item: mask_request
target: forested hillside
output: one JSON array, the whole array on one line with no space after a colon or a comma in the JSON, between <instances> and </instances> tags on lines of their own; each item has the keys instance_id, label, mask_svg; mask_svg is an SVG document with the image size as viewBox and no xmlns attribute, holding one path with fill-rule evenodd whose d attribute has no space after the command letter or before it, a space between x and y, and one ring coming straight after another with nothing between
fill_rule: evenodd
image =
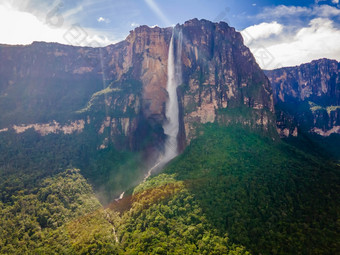
<instances>
[{"instance_id":1,"label":"forested hillside","mask_svg":"<svg viewBox=\"0 0 340 255\"><path fill-rule=\"evenodd\" d=\"M97 251L105 252L107 250L111 251L113 246L112 239L111 225L105 219L106 214L101 210L101 205L95 196L91 187L81 175L77 169L69 169L54 176L37 180L37 186L28 188L21 187L7 197L6 201L0 201L0 254L63 254L86 253L95 247ZM90 215L95 213L96 217L91 217L90 221L86 223L86 215ZM2 194L6 192L6 187L2 187ZM25 178L25 176L18 176L18 179ZM90 223L91 228L87 227Z\"/></svg>"},{"instance_id":2,"label":"forested hillside","mask_svg":"<svg viewBox=\"0 0 340 255\"><path fill-rule=\"evenodd\" d=\"M207 223L210 234L216 235L215 239L208 238L210 240L223 240L228 234L229 241L241 245L254 254L335 254L339 248L339 180L340 166L323 158L310 155L281 141L275 141L239 127L222 127L215 125L208 125L201 131L205 133L192 143L182 155L168 166L164 172L136 188L132 197L132 209L121 217L126 221L118 231L128 231L129 244L138 242L147 243L141 237L150 232L149 241L153 240L154 245L142 251L152 253L152 248L162 244L162 236L165 243L172 243L173 231L183 236L196 252L200 253L198 240L207 238L208 234L203 231ZM125 233L121 234L122 241L127 238ZM166 251L170 246L164 246ZM172 225L172 218L176 223Z\"/></svg>"},{"instance_id":3,"label":"forested hillside","mask_svg":"<svg viewBox=\"0 0 340 255\"><path fill-rule=\"evenodd\" d=\"M202 127L200 137L192 141L191 145L160 174L139 185L124 198L111 204L104 211L94 196L91 189L77 170L70 170L42 179L39 185L26 189L22 187L1 203L1 253L41 252L104 254L108 252L122 254L136 254L140 253L160 254L244 254L248 252L256 254L335 254L339 248L339 226L337 222L339 217L339 165L324 158L308 154L288 144L268 138L241 127L223 127L213 124ZM2 194L6 191L2 186Z\"/></svg>"}]
</instances>

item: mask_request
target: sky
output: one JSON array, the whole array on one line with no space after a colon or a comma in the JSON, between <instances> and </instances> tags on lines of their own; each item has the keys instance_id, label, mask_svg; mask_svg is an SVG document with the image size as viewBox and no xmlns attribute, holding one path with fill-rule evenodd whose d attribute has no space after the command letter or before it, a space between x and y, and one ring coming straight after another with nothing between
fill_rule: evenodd
<instances>
[{"instance_id":1,"label":"sky","mask_svg":"<svg viewBox=\"0 0 340 255\"><path fill-rule=\"evenodd\" d=\"M183 23L187 20L194 18L205 19L216 22L225 21L243 35L244 42L251 50L260 66L264 69L271 69L288 66L294 66L324 57L340 61L340 5L339 0L328 0L298 1L284 0L280 1L258 0L249 1L241 0L175 0L169 1L159 0L0 0L0 44L29 44L35 41L55 42L72 45L97 47L104 46L124 40L131 30L140 25L167 27Z\"/></svg>"}]
</instances>

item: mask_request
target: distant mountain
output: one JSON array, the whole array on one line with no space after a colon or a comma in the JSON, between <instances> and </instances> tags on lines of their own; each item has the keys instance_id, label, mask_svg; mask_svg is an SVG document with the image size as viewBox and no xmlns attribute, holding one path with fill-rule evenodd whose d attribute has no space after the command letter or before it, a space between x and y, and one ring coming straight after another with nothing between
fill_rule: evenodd
<instances>
[{"instance_id":1,"label":"distant mountain","mask_svg":"<svg viewBox=\"0 0 340 255\"><path fill-rule=\"evenodd\" d=\"M299 66L282 68L270 71L265 71L272 85L276 111L278 131L282 137L292 136L296 136L300 131L305 132L315 133L326 137L332 134L340 134L340 63L334 60L324 59L320 59Z\"/></svg>"}]
</instances>

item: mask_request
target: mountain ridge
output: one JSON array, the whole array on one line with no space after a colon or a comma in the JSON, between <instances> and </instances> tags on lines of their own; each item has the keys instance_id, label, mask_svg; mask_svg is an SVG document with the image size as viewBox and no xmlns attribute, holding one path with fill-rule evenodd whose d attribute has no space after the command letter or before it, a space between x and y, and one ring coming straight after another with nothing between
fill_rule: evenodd
<instances>
[{"instance_id":1,"label":"mountain ridge","mask_svg":"<svg viewBox=\"0 0 340 255\"><path fill-rule=\"evenodd\" d=\"M294 67L287 67L265 72L272 84L276 110L278 131L282 137L286 137L290 135L296 136L298 132L315 133L326 137L333 133L339 134L340 118L339 120L340 108L340 65L338 61L322 58L324 59L315 60L311 62Z\"/></svg>"}]
</instances>

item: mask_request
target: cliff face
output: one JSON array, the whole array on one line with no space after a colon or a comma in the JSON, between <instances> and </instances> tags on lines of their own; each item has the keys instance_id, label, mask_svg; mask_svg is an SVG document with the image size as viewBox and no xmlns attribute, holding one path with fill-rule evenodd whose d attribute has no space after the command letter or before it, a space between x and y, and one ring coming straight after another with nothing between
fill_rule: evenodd
<instances>
[{"instance_id":1,"label":"cliff face","mask_svg":"<svg viewBox=\"0 0 340 255\"><path fill-rule=\"evenodd\" d=\"M273 111L273 103L270 84L255 60L248 48L243 45L243 40L240 34L226 24L222 22L218 24L205 21L192 20L179 27L183 32L184 43L182 56L183 68L183 83L180 88L181 94L181 103L183 107L183 118L187 142L195 136L195 127L197 123L218 122L222 124L238 123L250 126L254 128L259 127L266 130L274 124L272 115ZM251 112L251 114L241 114L245 112Z\"/></svg>"},{"instance_id":2,"label":"cliff face","mask_svg":"<svg viewBox=\"0 0 340 255\"><path fill-rule=\"evenodd\" d=\"M97 146L101 149L106 148L109 142L113 142L118 148L138 149L138 141L145 133L149 133L149 125L154 124L153 118L161 124L164 108L163 104L166 100L166 69L168 45L172 33L172 29L149 28L145 26L133 30L126 40L120 43L102 48L74 47L65 45L37 42L27 46L8 46L4 45L0 47L0 105L3 113L0 119L0 131L5 132L12 129L16 132L32 128L42 135L46 135L50 133L62 133L61 128L49 128L56 123L61 127L66 126L75 121L81 121L85 123L85 128L95 129L97 134L102 137L103 143Z\"/></svg>"},{"instance_id":3,"label":"cliff face","mask_svg":"<svg viewBox=\"0 0 340 255\"><path fill-rule=\"evenodd\" d=\"M168 96L166 92L168 51L173 29L142 26L137 28L122 42L102 48L75 47L56 44L38 42L27 46L0 46L0 107L5 114L0 117L0 132L11 130L25 130L32 128L43 135L60 132L74 123L82 123L81 127L74 128L71 132L94 131L101 137L98 149L106 148L111 142L118 148L127 148L131 150L139 150L145 147L143 140L147 139L151 147L162 143L164 136L161 126L165 120L165 106ZM273 103L270 85L248 48L244 46L241 35L225 23L213 23L208 21L195 19L176 26L175 31L182 31L183 41L181 58L183 82L178 88L180 112L180 131L179 138L181 150L196 134L196 126L202 123L217 122L224 124L238 123L265 130L274 126Z\"/></svg>"},{"instance_id":4,"label":"cliff face","mask_svg":"<svg viewBox=\"0 0 340 255\"><path fill-rule=\"evenodd\" d=\"M333 133L340 133L340 63L334 60L322 59L295 67L283 68L271 71L264 71L272 83L274 100L276 106L277 122L278 131L283 138L291 135L296 136L299 130L306 132L316 133L323 136L328 136Z\"/></svg>"}]
</instances>

